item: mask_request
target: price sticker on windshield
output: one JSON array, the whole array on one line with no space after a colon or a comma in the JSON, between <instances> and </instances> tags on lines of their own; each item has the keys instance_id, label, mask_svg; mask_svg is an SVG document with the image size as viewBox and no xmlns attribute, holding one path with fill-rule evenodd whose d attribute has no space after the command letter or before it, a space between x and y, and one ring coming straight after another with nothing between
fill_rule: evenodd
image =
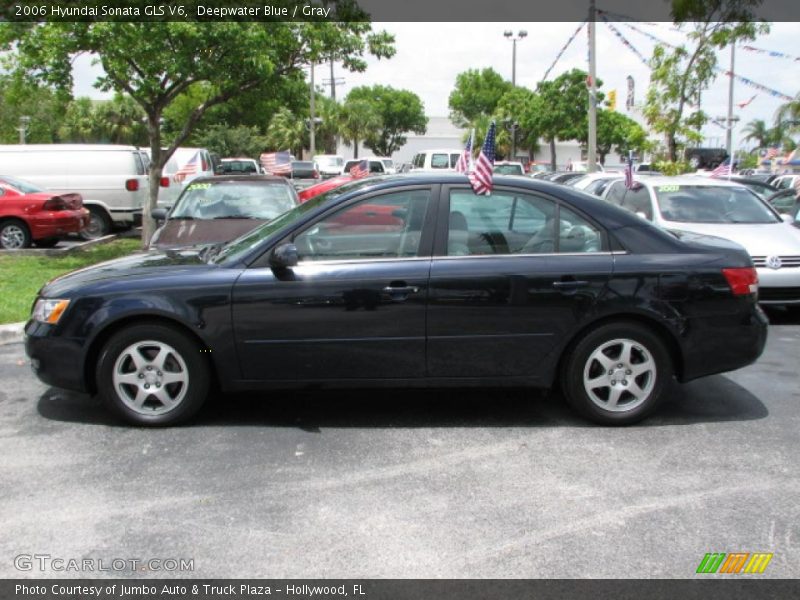
<instances>
[{"instance_id":1,"label":"price sticker on windshield","mask_svg":"<svg viewBox=\"0 0 800 600\"><path fill-rule=\"evenodd\" d=\"M661 192L675 192L679 191L680 187L680 186L675 184L671 184L669 185L665 185L659 186L658 191Z\"/></svg>"},{"instance_id":2,"label":"price sticker on windshield","mask_svg":"<svg viewBox=\"0 0 800 600\"><path fill-rule=\"evenodd\" d=\"M188 185L188 190L191 191L203 189L208 189L212 187L213 186L209 183L196 183Z\"/></svg>"}]
</instances>

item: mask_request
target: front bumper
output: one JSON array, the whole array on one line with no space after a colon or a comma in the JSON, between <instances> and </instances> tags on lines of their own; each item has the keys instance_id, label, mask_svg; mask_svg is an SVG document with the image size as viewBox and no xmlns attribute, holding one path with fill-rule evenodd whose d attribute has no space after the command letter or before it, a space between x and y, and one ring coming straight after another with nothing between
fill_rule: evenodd
<instances>
[{"instance_id":1,"label":"front bumper","mask_svg":"<svg viewBox=\"0 0 800 600\"><path fill-rule=\"evenodd\" d=\"M764 304L778 305L789 304L800 304L800 266L786 266L778 269L756 268L759 280L759 303Z\"/></svg>"},{"instance_id":2,"label":"front bumper","mask_svg":"<svg viewBox=\"0 0 800 600\"><path fill-rule=\"evenodd\" d=\"M88 391L86 385L83 366L84 352L84 340L56 336L52 335L55 326L31 320L25 324L25 351L30 360L32 368L36 376L44 383L51 386L82 392Z\"/></svg>"}]
</instances>

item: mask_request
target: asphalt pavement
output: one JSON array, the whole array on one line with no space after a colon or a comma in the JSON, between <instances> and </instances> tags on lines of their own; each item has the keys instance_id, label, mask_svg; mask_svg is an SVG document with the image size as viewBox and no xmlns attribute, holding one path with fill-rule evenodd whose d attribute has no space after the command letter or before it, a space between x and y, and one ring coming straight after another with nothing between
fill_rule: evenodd
<instances>
[{"instance_id":1,"label":"asphalt pavement","mask_svg":"<svg viewBox=\"0 0 800 600\"><path fill-rule=\"evenodd\" d=\"M91 574L34 567L20 572L18 556L45 555L66 560L192 559L193 571L145 573L155 576L302 578L306 577L403 578L691 578L707 552L770 552L774 555L762 577L800 577L800 359L800 317L775 312L766 351L758 363L740 371L673 386L662 410L643 424L627 428L603 428L580 420L558 397L524 390L352 391L276 392L213 398L192 426L168 429L136 429L121 424L91 397L50 389L34 378L20 342L0 347L0 577L77 577Z\"/></svg>"}]
</instances>

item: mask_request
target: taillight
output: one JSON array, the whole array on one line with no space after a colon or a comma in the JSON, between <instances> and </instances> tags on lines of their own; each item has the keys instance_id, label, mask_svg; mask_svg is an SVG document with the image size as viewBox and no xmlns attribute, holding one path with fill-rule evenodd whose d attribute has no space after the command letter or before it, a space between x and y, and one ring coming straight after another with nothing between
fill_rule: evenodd
<instances>
[{"instance_id":1,"label":"taillight","mask_svg":"<svg viewBox=\"0 0 800 600\"><path fill-rule=\"evenodd\" d=\"M721 270L731 288L733 295L746 295L758 293L758 277L755 268L751 267L745 268L726 268Z\"/></svg>"},{"instance_id":2,"label":"taillight","mask_svg":"<svg viewBox=\"0 0 800 600\"><path fill-rule=\"evenodd\" d=\"M203 172L208 170L208 166L207 162L204 157L201 157L201 162Z\"/></svg>"},{"instance_id":3,"label":"taillight","mask_svg":"<svg viewBox=\"0 0 800 600\"><path fill-rule=\"evenodd\" d=\"M139 183L138 179L129 179L125 181L125 187L127 191L138 191L139 187Z\"/></svg>"},{"instance_id":4,"label":"taillight","mask_svg":"<svg viewBox=\"0 0 800 600\"><path fill-rule=\"evenodd\" d=\"M159 182L160 186L165 188L169 187L170 183L170 178L168 177L161 177Z\"/></svg>"},{"instance_id":5,"label":"taillight","mask_svg":"<svg viewBox=\"0 0 800 600\"><path fill-rule=\"evenodd\" d=\"M320 174L319 171L315 170L313 174L313 178L315 179L319 179L320 178Z\"/></svg>"},{"instance_id":6,"label":"taillight","mask_svg":"<svg viewBox=\"0 0 800 600\"><path fill-rule=\"evenodd\" d=\"M53 211L65 210L67 207L65 201L60 197L54 197L49 199L44 203L43 208L44 210Z\"/></svg>"}]
</instances>

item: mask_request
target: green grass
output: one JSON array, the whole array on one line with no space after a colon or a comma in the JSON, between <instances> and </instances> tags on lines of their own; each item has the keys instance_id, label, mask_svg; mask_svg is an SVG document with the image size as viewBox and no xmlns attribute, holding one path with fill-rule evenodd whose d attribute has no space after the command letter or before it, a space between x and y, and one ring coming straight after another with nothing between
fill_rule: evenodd
<instances>
[{"instance_id":1,"label":"green grass","mask_svg":"<svg viewBox=\"0 0 800 600\"><path fill-rule=\"evenodd\" d=\"M85 250L80 250L62 257L52 256L0 256L0 324L24 321L28 319L32 303L39 289L48 281L67 272L104 261L130 254L141 248L141 241L134 239L120 239L109 243L93 246Z\"/></svg>"}]
</instances>

